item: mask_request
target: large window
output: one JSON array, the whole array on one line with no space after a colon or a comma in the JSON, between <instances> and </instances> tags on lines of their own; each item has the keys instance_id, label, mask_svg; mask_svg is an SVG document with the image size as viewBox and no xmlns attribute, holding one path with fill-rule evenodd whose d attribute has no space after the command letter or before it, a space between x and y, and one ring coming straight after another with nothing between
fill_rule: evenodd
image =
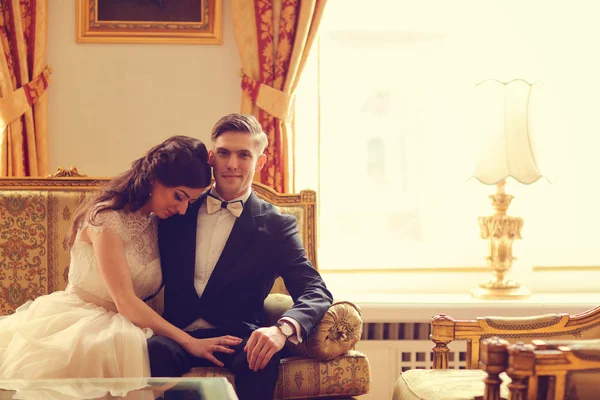
<instances>
[{"instance_id":1,"label":"large window","mask_svg":"<svg viewBox=\"0 0 600 400\"><path fill-rule=\"evenodd\" d=\"M320 267L324 270L483 266L487 243L480 239L477 217L493 213L487 196L496 188L468 180L474 164L477 135L473 119L476 106L475 84L487 78L539 80L544 83L547 103L546 129L535 139L544 172L552 181L527 186L508 180L507 191L515 196L508 213L524 218L523 240L515 243L514 253L523 269L539 266L600 265L599 237L598 176L600 169L600 121L596 116L600 107L600 57L600 26L593 20L599 7L594 0L563 2L509 0L494 2L477 0L435 1L387 1L329 0L317 49L313 54L299 90L296 120L296 189L310 187L318 189L320 201Z\"/></svg>"}]
</instances>

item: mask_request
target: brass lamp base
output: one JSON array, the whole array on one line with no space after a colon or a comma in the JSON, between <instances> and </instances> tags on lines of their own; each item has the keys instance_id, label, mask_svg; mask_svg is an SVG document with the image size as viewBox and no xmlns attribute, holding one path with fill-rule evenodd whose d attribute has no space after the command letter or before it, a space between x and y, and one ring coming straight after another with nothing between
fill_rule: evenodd
<instances>
[{"instance_id":1,"label":"brass lamp base","mask_svg":"<svg viewBox=\"0 0 600 400\"><path fill-rule=\"evenodd\" d=\"M530 297L531 291L523 286L519 286L510 288L499 288L485 287L483 283L482 285L474 288L471 292L472 297L481 299L498 300L520 299L524 299Z\"/></svg>"},{"instance_id":2,"label":"brass lamp base","mask_svg":"<svg viewBox=\"0 0 600 400\"><path fill-rule=\"evenodd\" d=\"M489 249L489 254L486 258L488 264L493 271L493 276L489 281L483 282L471 291L472 297L484 299L521 299L529 297L531 293L528 289L507 277L509 271L515 258L512 255L512 245L514 240L521 239L522 218L508 216L506 212L514 196L505 194L505 180L496 185L496 193L490 196L495 213L491 216L478 218L482 238L488 241Z\"/></svg>"}]
</instances>

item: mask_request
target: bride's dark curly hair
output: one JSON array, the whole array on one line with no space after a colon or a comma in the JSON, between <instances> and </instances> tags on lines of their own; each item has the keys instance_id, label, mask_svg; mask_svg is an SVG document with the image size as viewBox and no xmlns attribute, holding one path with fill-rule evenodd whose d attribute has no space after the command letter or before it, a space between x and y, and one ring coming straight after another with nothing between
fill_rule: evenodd
<instances>
[{"instance_id":1,"label":"bride's dark curly hair","mask_svg":"<svg viewBox=\"0 0 600 400\"><path fill-rule=\"evenodd\" d=\"M167 187L174 187L183 186L196 189L206 188L211 183L211 168L208 162L208 154L205 144L200 140L186 136L174 136L149 150L146 155L134 161L130 169L119 176L114 178L101 188L99 194L84 202L77 210L74 218L69 237L70 247L74 243L76 232L86 218L90 224L95 225L95 219L98 213L107 210L120 210L127 207L128 211L135 212L145 205L150 198L151 188L151 181L154 180Z\"/></svg>"}]
</instances>

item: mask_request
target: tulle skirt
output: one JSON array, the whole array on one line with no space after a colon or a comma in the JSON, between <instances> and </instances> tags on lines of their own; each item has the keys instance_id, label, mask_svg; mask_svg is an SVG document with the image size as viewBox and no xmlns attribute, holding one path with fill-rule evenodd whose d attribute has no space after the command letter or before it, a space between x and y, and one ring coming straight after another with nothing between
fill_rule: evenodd
<instances>
[{"instance_id":1,"label":"tulle skirt","mask_svg":"<svg viewBox=\"0 0 600 400\"><path fill-rule=\"evenodd\" d=\"M150 377L150 373L147 340L152 334L151 330L139 328L122 315L85 301L73 293L58 291L29 302L18 308L14 314L0 318L0 379L17 379L88 378Z\"/></svg>"}]
</instances>

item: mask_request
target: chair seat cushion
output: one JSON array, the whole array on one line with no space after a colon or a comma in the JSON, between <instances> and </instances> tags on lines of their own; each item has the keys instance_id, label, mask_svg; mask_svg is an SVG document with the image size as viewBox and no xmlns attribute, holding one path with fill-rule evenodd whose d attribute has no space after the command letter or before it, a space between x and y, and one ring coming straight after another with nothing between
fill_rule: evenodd
<instances>
[{"instance_id":1,"label":"chair seat cushion","mask_svg":"<svg viewBox=\"0 0 600 400\"><path fill-rule=\"evenodd\" d=\"M396 383L394 391L393 400L455 400L472 399L478 396L483 396L485 388L483 380L487 375L483 370L434 370L414 369L402 373ZM510 379L506 374L500 374L503 381L501 388L501 398L508 399L508 390L507 385Z\"/></svg>"},{"instance_id":2,"label":"chair seat cushion","mask_svg":"<svg viewBox=\"0 0 600 400\"><path fill-rule=\"evenodd\" d=\"M357 396L368 393L370 382L370 367L365 354L352 350L344 355L328 361L320 361L308 358L294 357L281 359L279 377L275 392L275 399L294 399L313 398L333 396ZM234 375L226 368L212 367L208 368L195 368L184 376L208 377L224 376L234 385Z\"/></svg>"}]
</instances>

